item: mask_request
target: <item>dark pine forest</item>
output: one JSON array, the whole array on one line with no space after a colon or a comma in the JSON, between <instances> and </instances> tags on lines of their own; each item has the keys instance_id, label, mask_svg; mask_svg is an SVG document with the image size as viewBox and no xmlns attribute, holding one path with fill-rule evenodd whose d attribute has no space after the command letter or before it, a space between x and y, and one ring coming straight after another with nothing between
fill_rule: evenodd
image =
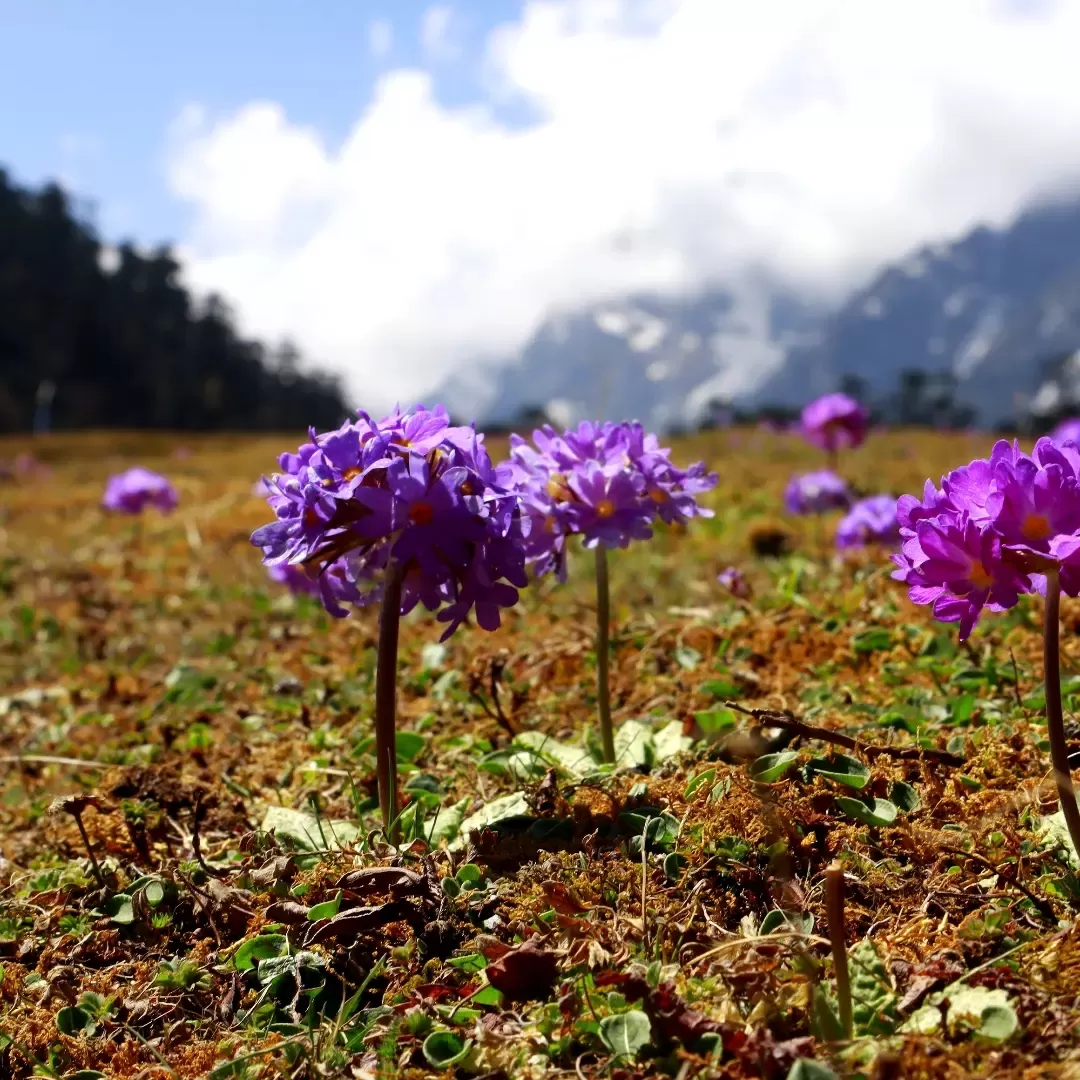
<instances>
[{"instance_id":1,"label":"dark pine forest","mask_svg":"<svg viewBox=\"0 0 1080 1080\"><path fill-rule=\"evenodd\" d=\"M338 380L304 366L296 349L287 342L272 347L240 337L229 309L219 297L194 298L179 282L181 267L167 246L142 254L131 244L119 245L115 259L104 260L102 242L62 188L50 183L37 190L19 186L0 168L0 432L29 431L45 414L38 402L50 402L48 422L53 429L112 428L152 428L178 430L284 430L335 426L349 410Z\"/></svg>"}]
</instances>

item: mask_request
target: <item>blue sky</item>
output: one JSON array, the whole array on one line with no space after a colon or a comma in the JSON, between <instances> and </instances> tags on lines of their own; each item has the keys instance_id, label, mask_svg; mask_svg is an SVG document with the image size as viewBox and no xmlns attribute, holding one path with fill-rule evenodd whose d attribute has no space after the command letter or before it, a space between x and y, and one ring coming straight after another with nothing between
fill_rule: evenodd
<instances>
[{"instance_id":1,"label":"blue sky","mask_svg":"<svg viewBox=\"0 0 1080 1080\"><path fill-rule=\"evenodd\" d=\"M519 14L520 0L468 0L454 8L453 41L459 52L453 59L425 55L421 42L424 14L433 6L428 0L0 0L0 163L26 183L57 176L69 180L79 195L95 202L98 226L109 240L128 234L146 244L177 237L186 225L187 209L168 195L162 156L169 126L184 105L197 102L219 116L260 98L281 103L293 124L317 128L332 146L342 140L361 112L381 71L421 65L435 73L438 99L451 106L477 97L478 52L490 28ZM379 19L392 27L392 43L383 56L372 56L371 27Z\"/></svg>"},{"instance_id":2,"label":"blue sky","mask_svg":"<svg viewBox=\"0 0 1080 1080\"><path fill-rule=\"evenodd\" d=\"M174 242L189 288L226 297L244 332L270 342L289 336L313 360L339 371L372 408L425 394L450 372L472 373L478 361L513 358L549 315L642 293L683 294L718 286L741 294L748 281L769 280L830 303L922 244L955 238L977 224L1003 225L1033 200L1080 184L1080 97L1075 93L1080 0L0 0L0 162L26 183L54 176L97 207L95 219L105 241ZM732 395L767 374L759 358L772 350L760 297L747 293L745 317L753 347L722 346ZM441 48L430 45L433 8L449 12ZM372 49L372 28L383 20L390 28L388 49Z\"/></svg>"}]
</instances>

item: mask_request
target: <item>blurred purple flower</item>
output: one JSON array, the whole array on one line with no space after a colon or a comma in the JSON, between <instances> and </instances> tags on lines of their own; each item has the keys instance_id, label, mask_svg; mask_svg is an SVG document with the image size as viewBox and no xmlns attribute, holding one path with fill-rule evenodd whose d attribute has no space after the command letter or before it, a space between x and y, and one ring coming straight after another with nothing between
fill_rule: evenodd
<instances>
[{"instance_id":1,"label":"blurred purple flower","mask_svg":"<svg viewBox=\"0 0 1080 1080\"><path fill-rule=\"evenodd\" d=\"M831 453L843 448L856 448L866 439L869 422L869 415L866 409L851 397L842 393L832 393L821 397L808 404L802 412L802 433L809 442Z\"/></svg>"},{"instance_id":2,"label":"blurred purple flower","mask_svg":"<svg viewBox=\"0 0 1080 1080\"><path fill-rule=\"evenodd\" d=\"M152 506L163 512L173 511L179 503L177 492L167 478L143 467L137 466L109 478L102 501L103 508L109 511L138 515L148 506Z\"/></svg>"},{"instance_id":3,"label":"blurred purple flower","mask_svg":"<svg viewBox=\"0 0 1080 1080\"><path fill-rule=\"evenodd\" d=\"M295 594L319 595L320 588L318 579L310 577L301 567L287 564L280 564L267 567L268 577L273 581L286 587L291 592Z\"/></svg>"},{"instance_id":4,"label":"blurred purple flower","mask_svg":"<svg viewBox=\"0 0 1080 1080\"><path fill-rule=\"evenodd\" d=\"M1052 442L1059 444L1069 442L1080 444L1080 418L1067 418L1058 423L1049 436Z\"/></svg>"},{"instance_id":5,"label":"blurred purple flower","mask_svg":"<svg viewBox=\"0 0 1080 1080\"><path fill-rule=\"evenodd\" d=\"M875 495L856 501L838 525L836 535L836 546L841 549L864 547L870 544L892 544L899 540L900 530L897 514L897 498L887 495Z\"/></svg>"},{"instance_id":6,"label":"blurred purple flower","mask_svg":"<svg viewBox=\"0 0 1080 1080\"><path fill-rule=\"evenodd\" d=\"M801 515L808 515L824 513L830 510L846 508L850 505L851 496L845 481L832 470L819 470L812 472L793 476L786 487L784 495L784 505L790 513Z\"/></svg>"},{"instance_id":7,"label":"blurred purple flower","mask_svg":"<svg viewBox=\"0 0 1080 1080\"><path fill-rule=\"evenodd\" d=\"M740 599L749 599L752 595L752 589L740 570L733 566L729 566L719 573L717 577L718 582L734 596Z\"/></svg>"}]
</instances>

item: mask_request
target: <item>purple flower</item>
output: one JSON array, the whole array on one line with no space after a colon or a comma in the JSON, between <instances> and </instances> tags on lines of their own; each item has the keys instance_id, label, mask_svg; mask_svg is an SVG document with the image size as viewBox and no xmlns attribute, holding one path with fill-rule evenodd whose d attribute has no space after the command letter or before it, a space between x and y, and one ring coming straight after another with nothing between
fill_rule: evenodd
<instances>
[{"instance_id":1,"label":"purple flower","mask_svg":"<svg viewBox=\"0 0 1080 1080\"><path fill-rule=\"evenodd\" d=\"M832 393L819 398L807 405L802 412L802 433L809 442L831 453L843 447L856 448L866 439L869 423L869 416L865 408L852 398L842 393Z\"/></svg>"},{"instance_id":2,"label":"purple flower","mask_svg":"<svg viewBox=\"0 0 1080 1080\"><path fill-rule=\"evenodd\" d=\"M1002 560L1001 539L988 530L982 529L965 514L956 515L918 521L913 537L908 538L901 553L891 557L899 569L892 576L909 584L910 599L919 604L932 604L935 617L942 621L960 623L960 640L967 640L985 605L996 611L1014 606L1020 593L1030 591L1029 580Z\"/></svg>"},{"instance_id":3,"label":"purple flower","mask_svg":"<svg viewBox=\"0 0 1080 1080\"><path fill-rule=\"evenodd\" d=\"M836 546L841 549L864 547L869 544L891 544L899 540L900 528L897 518L897 499L888 495L877 495L859 500L853 504L848 512L838 524L836 535Z\"/></svg>"},{"instance_id":4,"label":"purple flower","mask_svg":"<svg viewBox=\"0 0 1080 1080\"><path fill-rule=\"evenodd\" d=\"M1058 423L1049 436L1050 440L1057 444L1069 442L1080 445L1080 418L1068 418Z\"/></svg>"},{"instance_id":5,"label":"purple flower","mask_svg":"<svg viewBox=\"0 0 1080 1080\"><path fill-rule=\"evenodd\" d=\"M480 436L471 428L451 428L446 410L418 407L410 412L396 411L377 423L364 413L332 432L314 433L298 453L281 455L282 472L268 481L267 501L278 519L254 532L251 542L262 549L265 564L299 570L315 581L326 609L338 617L348 614L347 605L360 606L379 601L384 575L394 569L402 574L402 614L421 604L449 624L444 639L473 611L483 628L496 628L500 609L515 604L525 579L525 532L517 495L506 486L506 475L493 467Z\"/></svg>"},{"instance_id":6,"label":"purple flower","mask_svg":"<svg viewBox=\"0 0 1080 1080\"><path fill-rule=\"evenodd\" d=\"M800 515L820 514L835 509L848 507L852 499L846 483L840 476L830 470L820 470L809 473L793 476L786 487L784 495L784 503L789 512Z\"/></svg>"},{"instance_id":7,"label":"purple flower","mask_svg":"<svg viewBox=\"0 0 1080 1080\"><path fill-rule=\"evenodd\" d=\"M318 579L310 577L301 567L287 564L279 564L267 568L268 577L275 582L285 586L292 594L305 594L315 596L319 594L320 588Z\"/></svg>"},{"instance_id":8,"label":"purple flower","mask_svg":"<svg viewBox=\"0 0 1080 1080\"><path fill-rule=\"evenodd\" d=\"M115 475L108 480L102 502L103 509L127 514L138 515L148 506L152 506L163 512L169 512L178 506L178 496L174 487L164 476L142 467L137 466Z\"/></svg>"},{"instance_id":9,"label":"purple flower","mask_svg":"<svg viewBox=\"0 0 1080 1080\"><path fill-rule=\"evenodd\" d=\"M730 565L717 575L718 582L734 596L740 599L749 599L752 594L752 589L740 570Z\"/></svg>"},{"instance_id":10,"label":"purple flower","mask_svg":"<svg viewBox=\"0 0 1080 1080\"><path fill-rule=\"evenodd\" d=\"M670 460L670 451L660 446L657 436L636 423L585 423L560 435L549 425L534 431L531 444L518 435L512 435L510 460L499 466L498 475L520 498L525 557L537 575L553 571L561 578L565 577L566 538L580 534L586 547L624 548L633 540L650 538L655 520L679 526L698 516L711 516L712 511L700 505L698 497L715 486L718 478L700 462L683 471Z\"/></svg>"}]
</instances>

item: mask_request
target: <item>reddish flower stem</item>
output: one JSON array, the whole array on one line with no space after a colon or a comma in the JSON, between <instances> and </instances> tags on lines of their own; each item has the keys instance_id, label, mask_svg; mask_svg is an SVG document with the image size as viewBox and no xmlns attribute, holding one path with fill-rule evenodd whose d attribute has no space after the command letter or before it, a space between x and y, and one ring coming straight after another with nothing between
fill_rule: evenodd
<instances>
[{"instance_id":1,"label":"reddish flower stem","mask_svg":"<svg viewBox=\"0 0 1080 1080\"><path fill-rule=\"evenodd\" d=\"M396 727L396 696L397 662L403 569L392 561L386 571L381 605L375 687L375 716L374 721L378 792L384 828L391 842L396 842L397 824Z\"/></svg>"},{"instance_id":2,"label":"reddish flower stem","mask_svg":"<svg viewBox=\"0 0 1080 1080\"><path fill-rule=\"evenodd\" d=\"M610 603L608 570L605 547L601 544L595 548L595 559L597 598L597 623L596 646L598 706L604 762L615 763L615 752L610 705L609 678L609 643Z\"/></svg>"},{"instance_id":3,"label":"reddish flower stem","mask_svg":"<svg viewBox=\"0 0 1080 1080\"><path fill-rule=\"evenodd\" d=\"M845 917L845 890L843 865L835 859L826 869L825 882L827 921L827 928L834 964L840 1020L845 1038L851 1039L853 1034L853 1008L846 942Z\"/></svg>"},{"instance_id":4,"label":"reddish flower stem","mask_svg":"<svg viewBox=\"0 0 1080 1080\"><path fill-rule=\"evenodd\" d=\"M1047 728L1055 781L1062 812L1075 853L1080 858L1080 811L1078 807L1068 759L1068 750L1064 727L1060 679L1059 619L1060 599L1059 571L1055 568L1047 573L1047 583L1044 622L1044 676Z\"/></svg>"}]
</instances>

